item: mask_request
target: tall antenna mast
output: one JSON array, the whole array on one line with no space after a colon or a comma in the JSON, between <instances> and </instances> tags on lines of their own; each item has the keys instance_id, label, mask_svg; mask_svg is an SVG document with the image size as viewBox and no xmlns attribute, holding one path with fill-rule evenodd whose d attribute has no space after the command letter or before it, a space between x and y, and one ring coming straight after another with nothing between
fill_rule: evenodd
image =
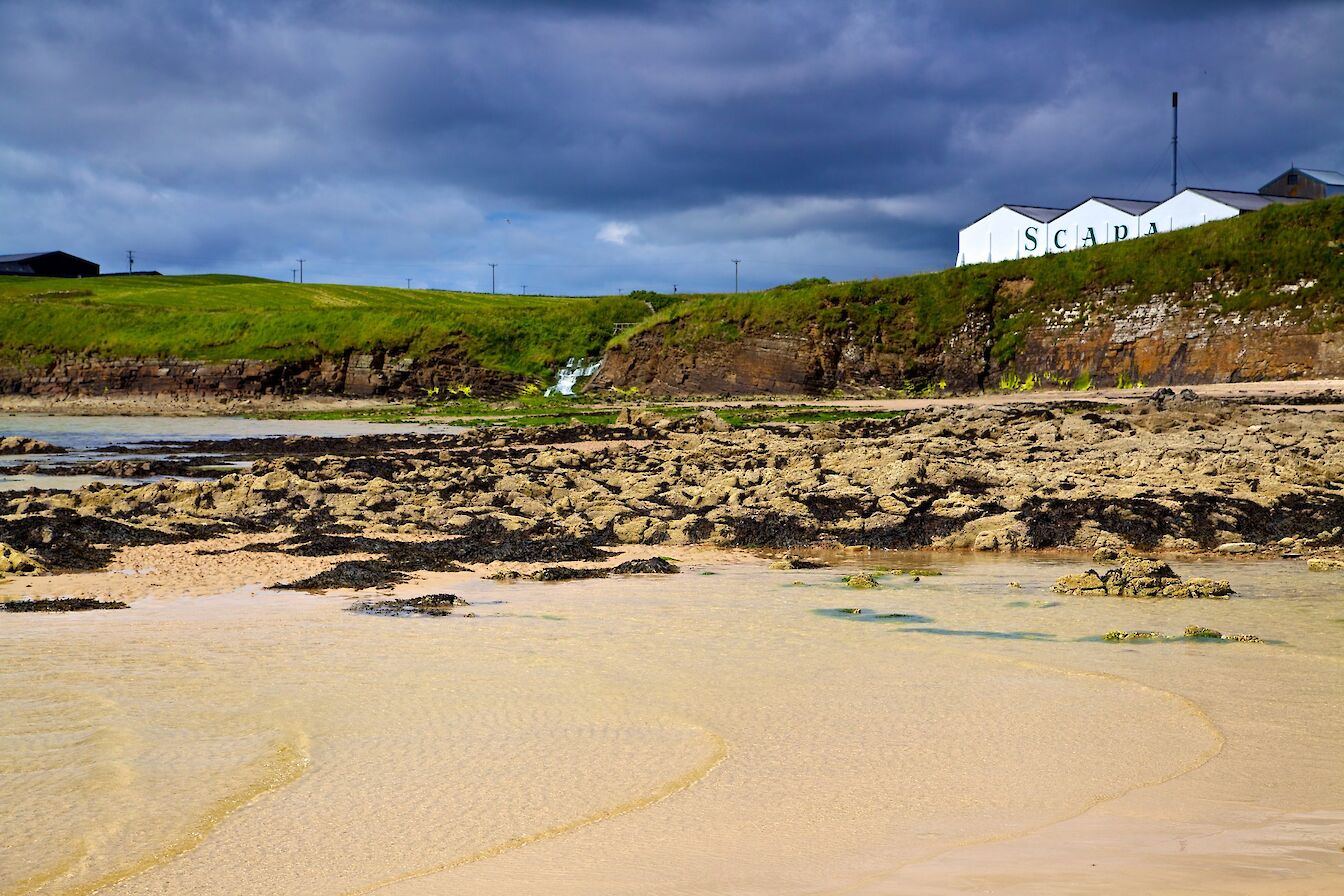
<instances>
[{"instance_id":1,"label":"tall antenna mast","mask_svg":"<svg viewBox=\"0 0 1344 896\"><path fill-rule=\"evenodd\" d=\"M1171 193L1174 197L1177 192L1178 139L1178 92L1172 91L1172 170Z\"/></svg>"}]
</instances>

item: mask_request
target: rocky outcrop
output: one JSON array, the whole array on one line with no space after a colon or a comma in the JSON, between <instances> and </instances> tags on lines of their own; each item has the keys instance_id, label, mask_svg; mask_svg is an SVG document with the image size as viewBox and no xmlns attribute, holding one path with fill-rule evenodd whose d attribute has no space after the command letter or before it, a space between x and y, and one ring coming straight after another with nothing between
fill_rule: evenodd
<instances>
[{"instance_id":1,"label":"rocky outcrop","mask_svg":"<svg viewBox=\"0 0 1344 896\"><path fill-rule=\"evenodd\" d=\"M396 352L373 351L289 362L253 360L205 362L176 358L107 358L94 355L65 355L39 362L23 361L0 366L0 394L51 396L149 395L219 399L276 395L281 396L320 395L355 397L423 398L432 390L469 386L475 396L515 396L525 382L524 378L470 364L452 352L439 352L420 359Z\"/></svg>"},{"instance_id":2,"label":"rocky outcrop","mask_svg":"<svg viewBox=\"0 0 1344 896\"><path fill-rule=\"evenodd\" d=\"M688 348L678 336L675 321L634 335L624 347L610 350L593 386L637 389L659 396L805 394L921 389L961 393L1037 378L1042 386L1074 382L1085 376L1099 387L1113 386L1122 379L1156 385L1344 377L1344 335L1328 306L1316 314L1290 309L1226 313L1203 290L1202 300L1160 295L1132 305L1113 291L1040 313L1038 324L1021 323L1013 350L995 357L992 321L987 314L972 313L960 327L926 347L902 339L858 338L852 328L827 331L813 325L801 334L748 333L737 339L707 338ZM999 327L1013 331L1017 325L1001 320Z\"/></svg>"},{"instance_id":3,"label":"rocky outcrop","mask_svg":"<svg viewBox=\"0 0 1344 896\"><path fill-rule=\"evenodd\" d=\"M1067 575L1060 578L1051 589L1056 593L1074 595L1177 598L1225 598L1233 593L1228 582L1198 577L1182 579L1164 561L1125 554L1118 557L1119 565L1102 574L1090 569L1079 575Z\"/></svg>"},{"instance_id":4,"label":"rocky outcrop","mask_svg":"<svg viewBox=\"0 0 1344 896\"><path fill-rule=\"evenodd\" d=\"M1266 408L1158 394L1131 404L1068 403L925 409L891 419L767 425L723 432L698 417L668 420L641 414L639 425L542 427L524 430L490 427L454 434L366 436L344 440L291 438L268 450L246 471L214 473L215 478L8 495L0 508L0 540L51 568L97 568L121 545L181 541L230 531L294 533L280 542L260 541L250 549L347 560L290 588L372 587L415 573L486 563L551 565L607 560L606 546L707 544L759 548L903 549L1212 551L1223 544L1252 545L1257 555L1331 558L1344 554L1344 412ZM1120 561L1118 575L1093 573L1078 591L1162 594L1170 586L1214 596L1219 584L1177 579L1161 561Z\"/></svg>"},{"instance_id":5,"label":"rocky outcrop","mask_svg":"<svg viewBox=\"0 0 1344 896\"><path fill-rule=\"evenodd\" d=\"M54 454L65 453L64 449L42 440L21 436L8 436L0 439L0 454L5 456L35 454Z\"/></svg>"}]
</instances>

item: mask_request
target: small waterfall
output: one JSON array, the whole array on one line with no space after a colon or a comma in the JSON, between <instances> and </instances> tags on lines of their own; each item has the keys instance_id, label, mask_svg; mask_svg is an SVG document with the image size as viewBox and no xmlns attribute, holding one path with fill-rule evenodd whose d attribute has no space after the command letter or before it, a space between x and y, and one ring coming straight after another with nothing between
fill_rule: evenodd
<instances>
[{"instance_id":1,"label":"small waterfall","mask_svg":"<svg viewBox=\"0 0 1344 896\"><path fill-rule=\"evenodd\" d=\"M586 363L586 359L570 358L564 367L558 372L555 384L545 390L545 396L572 396L574 392L574 387L581 378L589 377L596 373L602 363L600 359L591 363Z\"/></svg>"}]
</instances>

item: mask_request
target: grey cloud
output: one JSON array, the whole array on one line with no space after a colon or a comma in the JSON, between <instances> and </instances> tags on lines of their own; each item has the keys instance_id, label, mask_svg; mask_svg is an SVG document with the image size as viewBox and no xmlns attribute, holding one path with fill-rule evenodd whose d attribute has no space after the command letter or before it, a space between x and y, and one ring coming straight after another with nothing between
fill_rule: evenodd
<instances>
[{"instance_id":1,"label":"grey cloud","mask_svg":"<svg viewBox=\"0 0 1344 896\"><path fill-rule=\"evenodd\" d=\"M165 269L286 271L287 257L302 252L323 259L334 280L394 282L402 273L455 286L477 284L486 259L547 272L553 291L598 291L675 275L687 288L718 281L725 251L754 255L753 276L794 279L797 259L848 277L936 267L952 260L956 227L1004 200L1068 205L1089 194L1164 193L1169 90L1182 90L1186 181L1252 189L1290 162L1344 166L1344 125L1333 114L1344 99L1344 15L1336 4L1196 3L1073 3L867 2L483 2L31 2L6 3L6 30L0 34L0 198L23 211L0 220L0 242L19 251L37 237L73 250L114 255L129 241L157 247ZM640 236L622 243L596 241L593 234L612 221L637 225Z\"/></svg>"}]
</instances>

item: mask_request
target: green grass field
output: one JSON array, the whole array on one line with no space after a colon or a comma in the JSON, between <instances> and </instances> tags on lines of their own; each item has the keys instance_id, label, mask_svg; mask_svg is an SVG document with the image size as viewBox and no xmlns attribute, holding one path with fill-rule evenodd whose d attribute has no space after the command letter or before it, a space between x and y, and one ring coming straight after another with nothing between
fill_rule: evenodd
<instances>
[{"instance_id":1,"label":"green grass field","mask_svg":"<svg viewBox=\"0 0 1344 896\"><path fill-rule=\"evenodd\" d=\"M650 293L588 298L525 297L282 282L236 276L126 277L77 280L0 277L0 360L42 366L59 352L91 353L106 357L175 357L206 361L237 359L296 361L351 351L379 349L421 357L444 348L486 368L536 379L547 377L569 357L593 357L651 327L661 327L662 338L691 350L708 340L731 342L750 332L848 332L856 341L879 340L890 352L920 353L936 346L976 311L993 320L995 361L1010 360L1024 330L1046 309L1093 297L1118 306L1165 294L1177 302L1214 301L1228 312L1281 308L1325 330L1344 329L1344 201L1343 197L1291 207L1277 206L1239 218L1088 250L889 279L833 283L809 281L756 293L669 296ZM1293 293L1280 287L1306 281L1314 284ZM612 339L616 322L637 324Z\"/></svg>"},{"instance_id":2,"label":"green grass field","mask_svg":"<svg viewBox=\"0 0 1344 896\"><path fill-rule=\"evenodd\" d=\"M626 297L569 298L504 296L317 284L297 284L236 276L208 275L175 277L127 277L72 280L0 277L0 350L8 359L36 363L57 352L86 352L108 357L172 356L203 361L242 359L295 361L352 350L388 349L420 356L448 346L484 367L529 376L546 376L571 356L593 355L601 350L617 322L633 322L650 313L643 301Z\"/></svg>"}]
</instances>

